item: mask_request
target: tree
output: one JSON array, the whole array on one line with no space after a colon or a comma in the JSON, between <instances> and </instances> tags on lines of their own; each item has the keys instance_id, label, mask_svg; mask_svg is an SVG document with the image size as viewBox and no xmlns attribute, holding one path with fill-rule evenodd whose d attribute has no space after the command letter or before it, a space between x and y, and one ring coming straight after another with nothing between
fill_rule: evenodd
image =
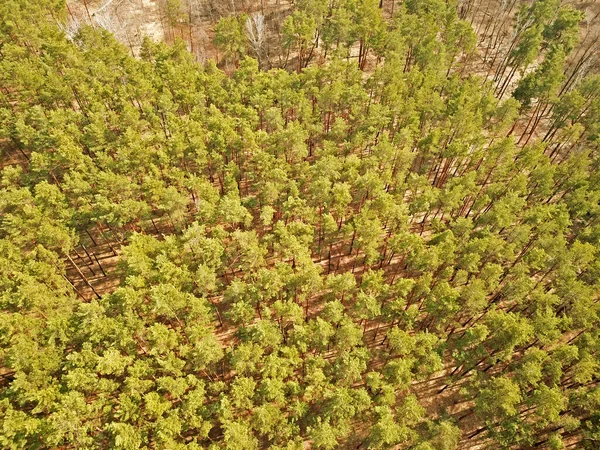
<instances>
[{"instance_id":1,"label":"tree","mask_svg":"<svg viewBox=\"0 0 600 450\"><path fill-rule=\"evenodd\" d=\"M371 430L368 438L369 448L391 448L395 445L407 441L410 435L410 430L402 426L395 422L393 414L389 407L379 406L381 407L376 407L377 421Z\"/></svg>"},{"instance_id":2,"label":"tree","mask_svg":"<svg viewBox=\"0 0 600 450\"><path fill-rule=\"evenodd\" d=\"M313 427L309 428L309 436L311 437L313 444L316 448L331 449L335 448L338 444L336 437L336 433L334 428L330 425L328 421L322 422L320 417L318 417L317 424Z\"/></svg>"},{"instance_id":3,"label":"tree","mask_svg":"<svg viewBox=\"0 0 600 450\"><path fill-rule=\"evenodd\" d=\"M215 45L222 53L225 61L232 61L237 68L241 57L245 54L246 48L246 41L244 33L244 25L247 18L243 15L238 16L227 16L221 18L214 28L214 36L213 40Z\"/></svg>"},{"instance_id":4,"label":"tree","mask_svg":"<svg viewBox=\"0 0 600 450\"><path fill-rule=\"evenodd\" d=\"M247 17L245 24L246 35L251 44L260 66L262 63L263 48L266 36L265 35L265 22L263 13L257 13Z\"/></svg>"},{"instance_id":5,"label":"tree","mask_svg":"<svg viewBox=\"0 0 600 450\"><path fill-rule=\"evenodd\" d=\"M509 379L505 377L500 377L492 379L483 386L480 393L477 397L475 410L478 416L487 424L493 424L495 421L507 419L515 416L518 411L518 406L522 399L521 393L519 387Z\"/></svg>"}]
</instances>

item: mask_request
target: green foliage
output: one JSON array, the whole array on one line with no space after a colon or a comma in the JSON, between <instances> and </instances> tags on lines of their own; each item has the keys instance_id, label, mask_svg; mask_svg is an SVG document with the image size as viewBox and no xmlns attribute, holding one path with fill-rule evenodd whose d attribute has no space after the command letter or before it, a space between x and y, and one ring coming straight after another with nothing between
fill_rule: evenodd
<instances>
[{"instance_id":1,"label":"green foliage","mask_svg":"<svg viewBox=\"0 0 600 450\"><path fill-rule=\"evenodd\" d=\"M576 438L593 448L599 440L599 204L600 80L595 71L593 46L578 43L582 14L573 6L550 0L506 4L409 0L403 2L298 0L275 27L279 13L268 14L264 66L283 66L267 70L246 55L249 49L245 14L221 17L211 31L223 71L212 61L199 65L181 42L170 45L145 40L136 58L107 31L87 25L71 31L64 1L7 0L0 8L0 448L232 449L373 448L456 449L484 436L491 447L522 448L537 445L560 449ZM170 1L163 4L169 25L177 26L190 2Z\"/></svg>"},{"instance_id":2,"label":"green foliage","mask_svg":"<svg viewBox=\"0 0 600 450\"><path fill-rule=\"evenodd\" d=\"M241 56L245 54L247 47L246 38L244 34L244 24L246 20L245 14L238 16L230 16L222 17L217 23L214 28L214 36L213 40L214 44L226 60L231 60L237 65Z\"/></svg>"}]
</instances>

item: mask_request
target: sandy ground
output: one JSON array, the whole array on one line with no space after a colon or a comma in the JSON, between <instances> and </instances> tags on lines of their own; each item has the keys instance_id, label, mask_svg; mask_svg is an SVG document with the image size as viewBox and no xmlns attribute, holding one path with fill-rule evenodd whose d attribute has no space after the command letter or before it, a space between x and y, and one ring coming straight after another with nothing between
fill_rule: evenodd
<instances>
[{"instance_id":1,"label":"sandy ground","mask_svg":"<svg viewBox=\"0 0 600 450\"><path fill-rule=\"evenodd\" d=\"M75 17L79 22L105 28L114 34L117 39L131 49L132 53L138 54L144 37L148 37L156 41L165 41L165 29L161 19L159 0L104 0L100 1L94 0L68 0L67 4L72 18Z\"/></svg>"}]
</instances>

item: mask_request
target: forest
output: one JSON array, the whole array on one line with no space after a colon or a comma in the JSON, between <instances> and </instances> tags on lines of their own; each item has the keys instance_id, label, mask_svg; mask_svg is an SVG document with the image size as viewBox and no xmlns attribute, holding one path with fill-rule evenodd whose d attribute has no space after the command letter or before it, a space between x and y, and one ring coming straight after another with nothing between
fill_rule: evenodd
<instances>
[{"instance_id":1,"label":"forest","mask_svg":"<svg viewBox=\"0 0 600 450\"><path fill-rule=\"evenodd\" d=\"M200 61L185 11L200 0L167 0L171 27L165 42L143 37L138 50L120 39L90 11L75 21L77 0L4 0L0 2L0 449L234 450L371 449L443 450L600 449L600 3L542 0L295 0L279 16L280 1L230 2L209 27L213 56Z\"/></svg>"}]
</instances>

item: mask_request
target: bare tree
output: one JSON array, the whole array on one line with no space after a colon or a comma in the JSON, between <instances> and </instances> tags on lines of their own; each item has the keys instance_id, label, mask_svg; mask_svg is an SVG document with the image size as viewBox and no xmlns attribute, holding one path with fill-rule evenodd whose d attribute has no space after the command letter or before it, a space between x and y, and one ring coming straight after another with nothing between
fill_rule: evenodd
<instances>
[{"instance_id":1,"label":"bare tree","mask_svg":"<svg viewBox=\"0 0 600 450\"><path fill-rule=\"evenodd\" d=\"M82 23L80 19L76 17L71 15L66 23L59 23L58 25L59 29L63 32L69 41L73 41L78 33L82 25Z\"/></svg>"},{"instance_id":2,"label":"bare tree","mask_svg":"<svg viewBox=\"0 0 600 450\"><path fill-rule=\"evenodd\" d=\"M92 15L93 21L93 25L96 27L102 28L110 32L118 40L124 44L128 45L132 53L135 54L134 45L129 35L128 30L129 24L127 20L122 21L117 12L111 12L111 9L103 9L97 11Z\"/></svg>"},{"instance_id":3,"label":"bare tree","mask_svg":"<svg viewBox=\"0 0 600 450\"><path fill-rule=\"evenodd\" d=\"M108 8L113 2L115 0L108 0L106 3L99 7L93 15L95 15L102 12Z\"/></svg>"},{"instance_id":4,"label":"bare tree","mask_svg":"<svg viewBox=\"0 0 600 450\"><path fill-rule=\"evenodd\" d=\"M124 28L123 24L107 9L103 9L98 11L93 14L94 25L100 28L102 28L110 32L117 37Z\"/></svg>"},{"instance_id":5,"label":"bare tree","mask_svg":"<svg viewBox=\"0 0 600 450\"><path fill-rule=\"evenodd\" d=\"M248 16L245 25L246 31L246 35L256 54L260 66L261 64L262 49L266 35L265 30L265 26L264 15L260 12Z\"/></svg>"}]
</instances>

